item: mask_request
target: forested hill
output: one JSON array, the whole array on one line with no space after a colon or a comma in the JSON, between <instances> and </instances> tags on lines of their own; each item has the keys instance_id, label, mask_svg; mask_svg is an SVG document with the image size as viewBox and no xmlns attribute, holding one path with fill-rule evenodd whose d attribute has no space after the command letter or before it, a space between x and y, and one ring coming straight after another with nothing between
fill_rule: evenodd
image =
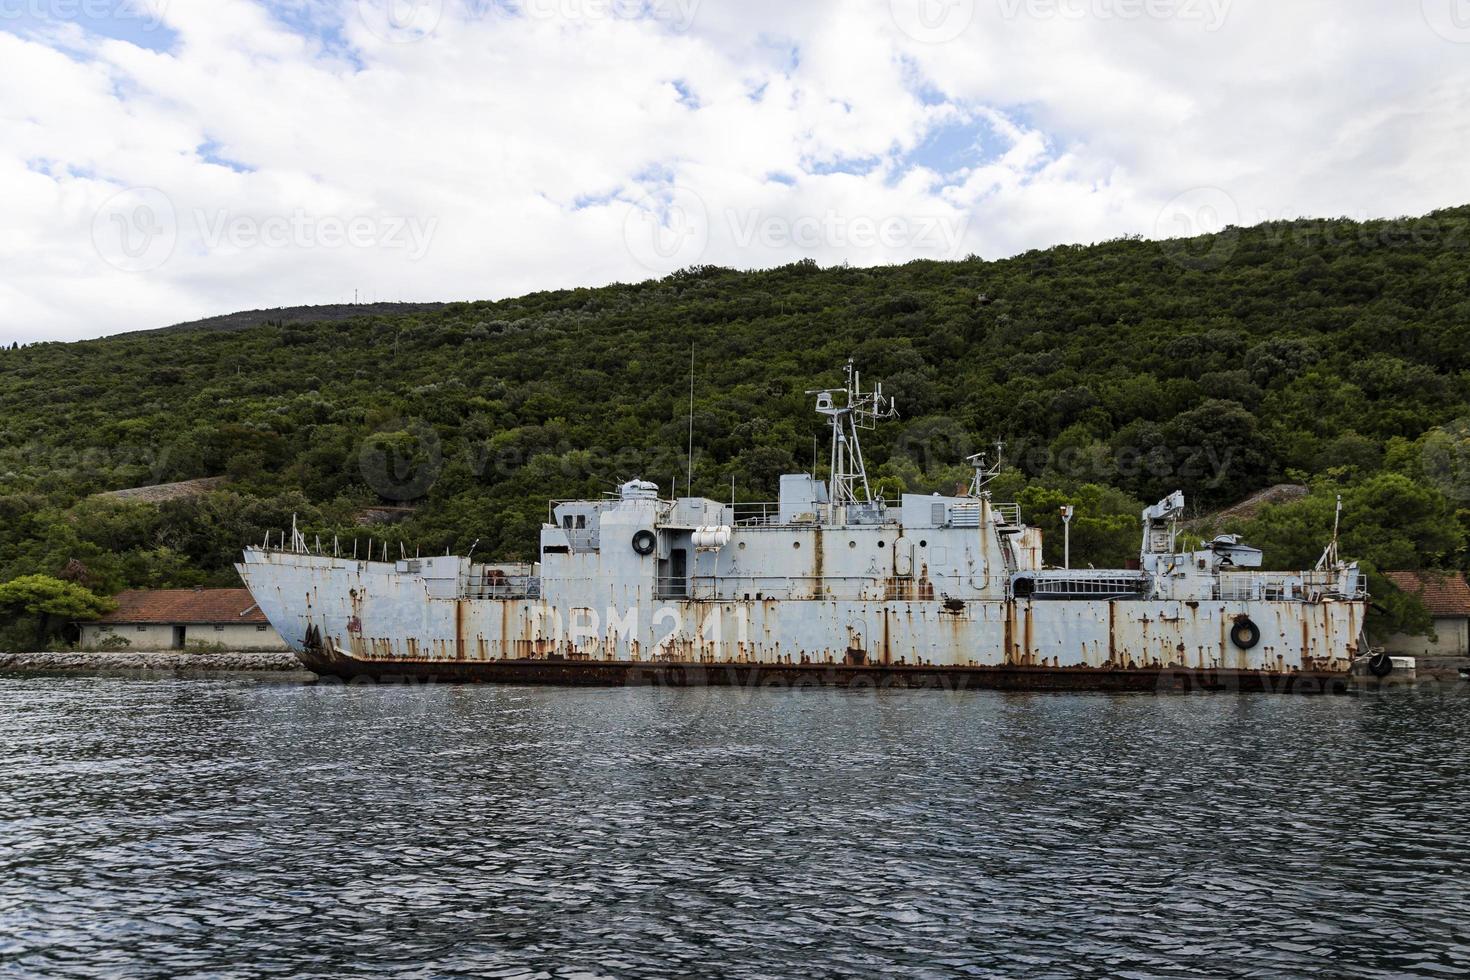
<instances>
[{"instance_id":1,"label":"forested hill","mask_svg":"<svg viewBox=\"0 0 1470 980\"><path fill-rule=\"evenodd\" d=\"M704 266L657 281L305 323L273 322L232 330L190 329L0 350L0 583L26 573L65 574L98 590L229 581L238 547L299 517L311 534L352 536L362 510L383 503L416 505L408 520L372 535L508 558L531 555L548 498L603 493L633 475L668 483L684 473L691 347L697 379L694 491L725 499L769 499L781 472L810 468L819 422L805 389L836 384L847 357L896 399L903 417L868 435L864 448L885 492L948 490L966 478L962 457L1002 438L1013 469L997 485L1048 527L1063 499L1078 502L1073 555L1102 565L1135 550L1137 507L1181 486L1203 512L1280 481L1312 484L1308 499L1269 509L1249 527L1277 566L1313 562L1330 528L1333 496L1345 494L1344 551L1384 567L1464 567L1470 456L1470 207L1408 221L1275 223L1187 242L1123 241L1036 251L1000 261L917 262L899 267L822 269L809 262L753 273ZM90 498L99 491L225 475L226 488L157 504Z\"/></svg>"}]
</instances>

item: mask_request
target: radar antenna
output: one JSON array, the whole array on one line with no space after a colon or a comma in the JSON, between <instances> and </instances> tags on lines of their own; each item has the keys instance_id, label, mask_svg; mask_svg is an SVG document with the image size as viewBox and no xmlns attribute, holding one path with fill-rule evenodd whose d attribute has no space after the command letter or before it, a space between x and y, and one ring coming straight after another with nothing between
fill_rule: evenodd
<instances>
[{"instance_id":1,"label":"radar antenna","mask_svg":"<svg viewBox=\"0 0 1470 980\"><path fill-rule=\"evenodd\" d=\"M994 446L994 464L989 463L989 451L983 452L967 457L966 462L973 467L974 473L968 492L968 496L977 498L986 495L986 487L1002 472L1004 442L998 440Z\"/></svg>"},{"instance_id":2,"label":"radar antenna","mask_svg":"<svg viewBox=\"0 0 1470 980\"><path fill-rule=\"evenodd\" d=\"M817 396L816 411L829 417L832 430L829 487L829 524L836 525L843 522L845 508L850 505L869 505L874 503L861 450L859 432L864 429L875 429L879 421L898 417L895 401L883 395L881 382L870 392L862 392L859 372L855 368L853 360L849 359L845 366L847 383L844 389L808 390L807 394Z\"/></svg>"}]
</instances>

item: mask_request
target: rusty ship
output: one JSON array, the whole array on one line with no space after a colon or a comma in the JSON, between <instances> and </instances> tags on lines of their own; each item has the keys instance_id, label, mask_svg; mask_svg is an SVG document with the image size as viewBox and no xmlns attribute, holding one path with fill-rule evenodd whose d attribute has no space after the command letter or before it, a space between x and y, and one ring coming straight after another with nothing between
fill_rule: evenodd
<instances>
[{"instance_id":1,"label":"rusty ship","mask_svg":"<svg viewBox=\"0 0 1470 980\"><path fill-rule=\"evenodd\" d=\"M1046 567L1040 530L1024 523L1019 506L990 499L998 459L971 456L975 477L966 492L951 496L908 494L891 503L871 493L859 435L897 412L880 385L866 393L850 364L845 387L809 393L832 430L826 479L813 472L782 476L775 502L746 504L689 496L665 499L655 484L634 479L604 499L550 502L535 563L488 563L465 556L350 555L309 543L297 530L246 550L237 568L261 609L311 671L339 678L586 684L935 686L1034 689L1342 691L1359 666L1381 675L1394 665L1364 640L1365 580L1356 563L1339 560L1334 539L1315 568L1298 572L1262 571L1262 553L1229 534L1189 549L1180 548L1181 492L1144 510L1138 567L1106 570Z\"/></svg>"}]
</instances>

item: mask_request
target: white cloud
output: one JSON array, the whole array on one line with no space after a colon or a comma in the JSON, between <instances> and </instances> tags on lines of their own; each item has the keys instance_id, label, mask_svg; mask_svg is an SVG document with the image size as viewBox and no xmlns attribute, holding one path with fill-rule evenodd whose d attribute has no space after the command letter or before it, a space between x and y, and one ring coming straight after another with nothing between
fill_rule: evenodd
<instances>
[{"instance_id":1,"label":"white cloud","mask_svg":"<svg viewBox=\"0 0 1470 980\"><path fill-rule=\"evenodd\" d=\"M159 9L166 29L160 51L124 40L104 22L25 24L0 35L0 264L0 341L80 337L154 326L243 308L342 301L355 291L378 299L486 299L537 289L642 279L694 260L750 268L804 259L862 264L975 253L993 257L1052 244L1154 232L1169 202L1217 187L1244 221L1298 215L1396 216L1464 202L1463 160L1470 149L1470 49L1415 5L1249 0L756 0L738 5L688 0L523 0L521 11L484 0L394 0L433 18L390 21L377 0L336 4L310 0L171 0ZM969 120L984 154L927 158L925 140ZM147 234L172 235L163 262Z\"/></svg>"}]
</instances>

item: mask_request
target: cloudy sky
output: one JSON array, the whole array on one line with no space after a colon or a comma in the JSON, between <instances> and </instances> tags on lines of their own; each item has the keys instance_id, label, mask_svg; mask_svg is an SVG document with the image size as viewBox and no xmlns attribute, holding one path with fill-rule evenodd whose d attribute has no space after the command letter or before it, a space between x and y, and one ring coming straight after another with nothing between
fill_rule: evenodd
<instances>
[{"instance_id":1,"label":"cloudy sky","mask_svg":"<svg viewBox=\"0 0 1470 980\"><path fill-rule=\"evenodd\" d=\"M1029 248L1137 234L1159 238L1291 216L1399 216L1470 202L1470 0L352 0L0 0L0 342L70 339L151 327L242 309L350 301L500 298L538 289L642 280L698 263L760 268L803 258L866 265L918 258L1003 257Z\"/></svg>"}]
</instances>

